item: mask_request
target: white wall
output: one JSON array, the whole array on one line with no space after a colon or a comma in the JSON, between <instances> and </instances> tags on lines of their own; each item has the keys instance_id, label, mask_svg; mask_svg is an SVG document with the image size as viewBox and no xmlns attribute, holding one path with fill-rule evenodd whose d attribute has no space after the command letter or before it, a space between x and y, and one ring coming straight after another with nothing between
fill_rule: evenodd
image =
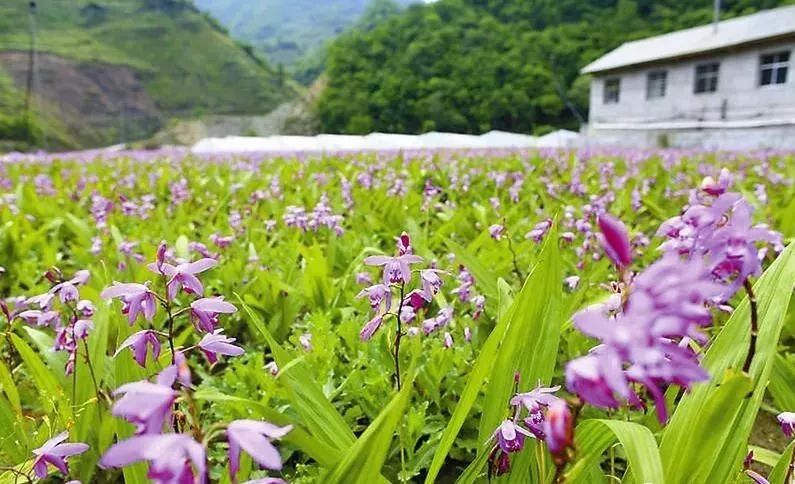
<instances>
[{"instance_id":1,"label":"white wall","mask_svg":"<svg viewBox=\"0 0 795 484\"><path fill-rule=\"evenodd\" d=\"M593 126L602 123L701 120L720 120L723 101L727 103L726 120L795 117L795 40L769 42L763 46L746 48L727 53L633 68L613 73L595 75L591 83L589 123ZM760 54L790 50L790 63L786 84L767 86L759 86ZM718 89L715 93L694 94L695 65L712 61L720 62ZM667 89L665 97L646 100L646 82L648 71L667 70ZM621 78L619 104L603 104L604 79Z\"/></svg>"},{"instance_id":2,"label":"white wall","mask_svg":"<svg viewBox=\"0 0 795 484\"><path fill-rule=\"evenodd\" d=\"M600 146L642 148L670 147L675 148L692 148L712 150L729 150L774 149L791 150L795 149L795 126L776 126L736 129L649 129L645 130L635 129L601 129L589 125L584 127L584 136L580 141L580 146Z\"/></svg>"}]
</instances>

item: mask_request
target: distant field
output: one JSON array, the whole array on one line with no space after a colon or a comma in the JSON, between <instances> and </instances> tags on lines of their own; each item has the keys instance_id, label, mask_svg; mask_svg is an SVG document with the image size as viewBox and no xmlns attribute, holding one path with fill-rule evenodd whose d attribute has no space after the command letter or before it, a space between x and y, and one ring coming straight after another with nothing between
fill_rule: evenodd
<instances>
[{"instance_id":1,"label":"distant field","mask_svg":"<svg viewBox=\"0 0 795 484\"><path fill-rule=\"evenodd\" d=\"M269 477L294 482L486 482L490 474L499 482L729 482L744 479L743 459L752 447L751 469L782 483L794 445L776 427L775 415L795 409L792 291L795 278L795 157L787 152L547 151L369 153L296 157L232 156L197 157L170 151L4 157L0 163L0 431L0 483L23 482L36 476L95 483L126 482L238 482ZM752 286L756 305L746 302ZM62 443L47 441L63 432Z\"/></svg>"}]
</instances>

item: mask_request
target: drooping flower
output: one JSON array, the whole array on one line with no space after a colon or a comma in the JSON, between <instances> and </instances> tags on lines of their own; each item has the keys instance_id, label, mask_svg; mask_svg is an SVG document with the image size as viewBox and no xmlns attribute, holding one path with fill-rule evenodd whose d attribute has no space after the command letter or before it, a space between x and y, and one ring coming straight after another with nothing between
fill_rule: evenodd
<instances>
[{"instance_id":1,"label":"drooping flower","mask_svg":"<svg viewBox=\"0 0 795 484\"><path fill-rule=\"evenodd\" d=\"M377 284L363 289L355 296L358 298L367 296L371 307L374 311L378 311L382 303L384 307L384 311L388 311L391 306L392 296L391 288L384 284Z\"/></svg>"},{"instance_id":2,"label":"drooping flower","mask_svg":"<svg viewBox=\"0 0 795 484\"><path fill-rule=\"evenodd\" d=\"M84 443L63 443L68 437L68 432L63 432L43 443L44 444L40 447L32 451L35 456L33 463L33 468L34 472L39 479L45 479L48 475L48 464L58 469L63 474L67 476L69 472L66 460L71 456L81 454L88 450L89 446Z\"/></svg>"},{"instance_id":3,"label":"drooping flower","mask_svg":"<svg viewBox=\"0 0 795 484\"><path fill-rule=\"evenodd\" d=\"M100 297L104 299L115 298L121 299L123 303L122 313L128 315L128 321L130 325L134 324L139 314L143 314L146 320L152 321L156 311L156 295L149 289L148 285L135 283L121 283L115 282L112 286L106 288L100 293Z\"/></svg>"},{"instance_id":4,"label":"drooping flower","mask_svg":"<svg viewBox=\"0 0 795 484\"><path fill-rule=\"evenodd\" d=\"M498 427L493 434L493 438L496 442L496 445L505 453L517 452L523 449L526 437L534 437L531 433L510 419L505 419Z\"/></svg>"},{"instance_id":5,"label":"drooping flower","mask_svg":"<svg viewBox=\"0 0 795 484\"><path fill-rule=\"evenodd\" d=\"M234 482L239 469L240 455L240 449L244 450L262 467L273 470L282 470L282 461L279 452L272 444L273 440L282 438L292 430L292 425L281 427L266 422L251 420L237 420L230 423L226 430L229 446L229 466L230 476Z\"/></svg>"},{"instance_id":6,"label":"drooping flower","mask_svg":"<svg viewBox=\"0 0 795 484\"><path fill-rule=\"evenodd\" d=\"M145 367L147 353L150 347L153 360L157 360L160 357L161 345L154 331L150 330L142 330L131 335L121 343L114 355L114 359L124 348L131 348L135 360L141 367Z\"/></svg>"},{"instance_id":7,"label":"drooping flower","mask_svg":"<svg viewBox=\"0 0 795 484\"><path fill-rule=\"evenodd\" d=\"M550 452L554 455L562 455L567 449L573 445L573 418L568 406L564 400L560 399L551 403L547 411L543 428L545 436L545 441Z\"/></svg>"},{"instance_id":8,"label":"drooping flower","mask_svg":"<svg viewBox=\"0 0 795 484\"><path fill-rule=\"evenodd\" d=\"M34 324L39 327L51 326L57 323L60 318L60 312L49 310L50 311L33 310L26 310L19 313L17 316L28 324Z\"/></svg>"},{"instance_id":9,"label":"drooping flower","mask_svg":"<svg viewBox=\"0 0 795 484\"><path fill-rule=\"evenodd\" d=\"M223 335L223 329L218 329L213 332L205 335L198 344L199 349L204 353L210 364L214 364L218 360L218 355L233 356L238 356L244 353L243 348L231 344L237 340Z\"/></svg>"},{"instance_id":10,"label":"drooping flower","mask_svg":"<svg viewBox=\"0 0 795 484\"><path fill-rule=\"evenodd\" d=\"M167 284L167 295L170 300L174 298L181 287L186 293L194 295L202 296L204 291L202 283L196 276L196 274L203 272L216 266L218 262L214 259L210 258L204 258L194 262L182 263L175 266L165 262L152 263L147 266L152 272L169 277Z\"/></svg>"},{"instance_id":11,"label":"drooping flower","mask_svg":"<svg viewBox=\"0 0 795 484\"><path fill-rule=\"evenodd\" d=\"M369 341L375 333L381 326L383 322L384 314L378 314L371 319L368 323L363 326L360 332L360 337L361 341Z\"/></svg>"},{"instance_id":12,"label":"drooping flower","mask_svg":"<svg viewBox=\"0 0 795 484\"><path fill-rule=\"evenodd\" d=\"M783 433L789 438L793 438L795 435L795 413L791 412L782 412L777 416L777 420L780 426Z\"/></svg>"},{"instance_id":13,"label":"drooping flower","mask_svg":"<svg viewBox=\"0 0 795 484\"><path fill-rule=\"evenodd\" d=\"M220 314L231 314L237 311L237 308L232 304L226 301L221 297L199 298L190 304L191 310L190 314L195 326L201 330L208 333L213 332L218 324L218 318Z\"/></svg>"},{"instance_id":14,"label":"drooping flower","mask_svg":"<svg viewBox=\"0 0 795 484\"><path fill-rule=\"evenodd\" d=\"M621 221L606 213L603 213L598 216L598 224L601 232L599 236L600 241L608 256L612 260L614 264L620 268L626 268L631 264L632 260L631 244L626 226Z\"/></svg>"},{"instance_id":15,"label":"drooping flower","mask_svg":"<svg viewBox=\"0 0 795 484\"><path fill-rule=\"evenodd\" d=\"M444 272L437 269L425 269L420 271L420 278L422 285L422 291L420 294L424 297L426 301L430 302L439 291L443 283L443 282L439 276L439 274Z\"/></svg>"},{"instance_id":16,"label":"drooping flower","mask_svg":"<svg viewBox=\"0 0 795 484\"><path fill-rule=\"evenodd\" d=\"M522 406L528 410L528 416L524 421L524 423L537 439L544 439L543 425L545 418L546 409L553 403L561 399L552 394L560 389L560 386L550 387L543 387L539 386L529 392L522 393L518 393L508 402L513 406Z\"/></svg>"},{"instance_id":17,"label":"drooping flower","mask_svg":"<svg viewBox=\"0 0 795 484\"><path fill-rule=\"evenodd\" d=\"M492 224L488 229L490 237L496 241L500 241L502 239L504 230L504 226L499 224Z\"/></svg>"},{"instance_id":18,"label":"drooping flower","mask_svg":"<svg viewBox=\"0 0 795 484\"><path fill-rule=\"evenodd\" d=\"M117 467L124 467L140 461L149 461L149 468L147 476L154 482L160 484L199 483L203 484L207 482L206 458L204 447L187 434L168 433L151 435L137 435L113 445L102 457L99 464L102 468Z\"/></svg>"},{"instance_id":19,"label":"drooping flower","mask_svg":"<svg viewBox=\"0 0 795 484\"><path fill-rule=\"evenodd\" d=\"M407 283L411 281L411 272L410 265L422 262L424 260L420 257L412 254L405 254L396 257L384 256L370 256L364 259L365 265L380 266L384 266L383 282L385 285Z\"/></svg>"}]
</instances>

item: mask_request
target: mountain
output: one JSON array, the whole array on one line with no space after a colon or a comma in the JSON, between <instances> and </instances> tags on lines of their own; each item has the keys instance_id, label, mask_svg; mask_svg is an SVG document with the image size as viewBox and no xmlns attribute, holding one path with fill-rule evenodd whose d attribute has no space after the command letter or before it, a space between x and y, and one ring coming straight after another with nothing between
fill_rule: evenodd
<instances>
[{"instance_id":1,"label":"mountain","mask_svg":"<svg viewBox=\"0 0 795 484\"><path fill-rule=\"evenodd\" d=\"M374 0L195 0L196 6L218 19L220 23L227 27L233 37L249 43L264 54L272 63L292 66L300 59L320 47L328 40L338 35L356 23ZM407 6L420 0L389 0L400 6Z\"/></svg>"},{"instance_id":2,"label":"mountain","mask_svg":"<svg viewBox=\"0 0 795 484\"><path fill-rule=\"evenodd\" d=\"M37 145L72 147L106 144L148 136L174 117L187 117L204 113L265 113L294 94L284 75L268 65L249 48L232 40L221 26L187 0L38 0L33 17L35 32L35 50L31 101L32 121L29 125L24 114L29 71L29 2L25 0L6 0L0 4L0 139L27 139Z\"/></svg>"},{"instance_id":3,"label":"mountain","mask_svg":"<svg viewBox=\"0 0 795 484\"><path fill-rule=\"evenodd\" d=\"M556 128L576 128L588 109L588 79L579 75L579 68L625 41L710 22L712 18L712 1L685 2L680 0L441 0L436 3L409 8L368 31L352 30L339 37L330 47L326 67L327 87L319 99L317 108L323 132L362 133L373 131L417 133L435 130L468 133L481 133L493 129L542 134ZM725 18L793 2L789 0L723 0L722 14Z\"/></svg>"}]
</instances>

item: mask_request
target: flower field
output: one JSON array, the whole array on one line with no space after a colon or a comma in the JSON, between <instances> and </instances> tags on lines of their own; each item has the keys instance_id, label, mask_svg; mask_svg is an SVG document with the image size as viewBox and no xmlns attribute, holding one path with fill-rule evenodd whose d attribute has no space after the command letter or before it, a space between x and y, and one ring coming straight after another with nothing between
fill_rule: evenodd
<instances>
[{"instance_id":1,"label":"flower field","mask_svg":"<svg viewBox=\"0 0 795 484\"><path fill-rule=\"evenodd\" d=\"M795 157L786 153L619 152L421 152L288 157L198 157L167 151L6 159L0 173L0 482L169 483L373 483L377 482L642 483L792 482L795 421L795 305L790 305L795 277Z\"/></svg>"}]
</instances>

